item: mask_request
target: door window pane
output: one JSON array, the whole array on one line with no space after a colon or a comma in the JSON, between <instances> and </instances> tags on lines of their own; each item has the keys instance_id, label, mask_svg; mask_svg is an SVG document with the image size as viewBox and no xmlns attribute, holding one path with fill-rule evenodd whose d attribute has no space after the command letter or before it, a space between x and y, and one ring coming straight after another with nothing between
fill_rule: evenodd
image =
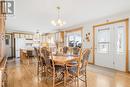
<instances>
[{"instance_id":1,"label":"door window pane","mask_svg":"<svg viewBox=\"0 0 130 87\"><path fill-rule=\"evenodd\" d=\"M110 41L110 27L109 26L106 26L102 27L98 27L97 30L97 52L100 53L108 53L109 49Z\"/></svg>"},{"instance_id":2,"label":"door window pane","mask_svg":"<svg viewBox=\"0 0 130 87\"><path fill-rule=\"evenodd\" d=\"M115 35L116 47L115 45L117 53L124 52L125 50L125 25L122 24L124 23L120 24L116 24L114 27L115 33L116 37Z\"/></svg>"}]
</instances>

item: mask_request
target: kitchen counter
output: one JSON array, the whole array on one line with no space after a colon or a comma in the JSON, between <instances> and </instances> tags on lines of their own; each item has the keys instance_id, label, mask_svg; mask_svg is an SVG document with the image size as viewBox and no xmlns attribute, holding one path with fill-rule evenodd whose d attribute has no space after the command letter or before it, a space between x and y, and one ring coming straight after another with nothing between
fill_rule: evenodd
<instances>
[{"instance_id":1,"label":"kitchen counter","mask_svg":"<svg viewBox=\"0 0 130 87\"><path fill-rule=\"evenodd\" d=\"M20 49L20 60L23 61L28 58L27 55L27 51L32 51L32 54L34 50L32 49Z\"/></svg>"}]
</instances>

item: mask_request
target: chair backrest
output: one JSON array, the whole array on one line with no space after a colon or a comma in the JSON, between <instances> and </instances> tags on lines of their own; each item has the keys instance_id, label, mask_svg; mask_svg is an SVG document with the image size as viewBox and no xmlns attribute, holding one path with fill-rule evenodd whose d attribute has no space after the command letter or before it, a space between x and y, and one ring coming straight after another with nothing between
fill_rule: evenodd
<instances>
[{"instance_id":1,"label":"chair backrest","mask_svg":"<svg viewBox=\"0 0 130 87\"><path fill-rule=\"evenodd\" d=\"M34 46L35 57L38 57L39 56L38 49L35 47Z\"/></svg>"},{"instance_id":2,"label":"chair backrest","mask_svg":"<svg viewBox=\"0 0 130 87\"><path fill-rule=\"evenodd\" d=\"M63 54L66 54L68 50L68 47L66 46L64 47L63 48Z\"/></svg>"},{"instance_id":3,"label":"chair backrest","mask_svg":"<svg viewBox=\"0 0 130 87\"><path fill-rule=\"evenodd\" d=\"M82 54L82 50L83 49L79 48L79 58L80 59L76 60L78 64L78 70L80 67L82 58L83 52Z\"/></svg>"},{"instance_id":4,"label":"chair backrest","mask_svg":"<svg viewBox=\"0 0 130 87\"><path fill-rule=\"evenodd\" d=\"M80 69L82 69L86 68L88 61L88 60L90 53L90 49L85 49L82 54L81 67Z\"/></svg>"},{"instance_id":5,"label":"chair backrest","mask_svg":"<svg viewBox=\"0 0 130 87\"><path fill-rule=\"evenodd\" d=\"M53 63L51 58L52 58L52 54L47 49L46 47L44 47L41 49L41 52L43 56L43 58L45 62L46 67L52 67L52 65ZM51 57L51 58L50 57Z\"/></svg>"},{"instance_id":6,"label":"chair backrest","mask_svg":"<svg viewBox=\"0 0 130 87\"><path fill-rule=\"evenodd\" d=\"M38 48L34 47L35 57L36 57L38 61L43 61L43 60L40 54L40 48Z\"/></svg>"},{"instance_id":7,"label":"chair backrest","mask_svg":"<svg viewBox=\"0 0 130 87\"><path fill-rule=\"evenodd\" d=\"M63 55L66 55L69 49L66 45L64 48L63 46Z\"/></svg>"},{"instance_id":8,"label":"chair backrest","mask_svg":"<svg viewBox=\"0 0 130 87\"><path fill-rule=\"evenodd\" d=\"M49 58L49 54L50 55L48 50L47 47L42 47L41 50L42 55L46 57L48 56Z\"/></svg>"},{"instance_id":9,"label":"chair backrest","mask_svg":"<svg viewBox=\"0 0 130 87\"><path fill-rule=\"evenodd\" d=\"M32 50L27 50L27 55L28 57L32 57L33 55L33 54Z\"/></svg>"},{"instance_id":10,"label":"chair backrest","mask_svg":"<svg viewBox=\"0 0 130 87\"><path fill-rule=\"evenodd\" d=\"M78 55L79 51L79 47L74 47L73 50L73 55Z\"/></svg>"}]
</instances>

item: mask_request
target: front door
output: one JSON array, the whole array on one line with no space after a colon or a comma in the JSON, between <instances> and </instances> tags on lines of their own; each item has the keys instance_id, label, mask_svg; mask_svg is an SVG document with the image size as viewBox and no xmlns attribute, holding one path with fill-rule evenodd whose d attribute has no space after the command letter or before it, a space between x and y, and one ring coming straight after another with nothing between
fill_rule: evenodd
<instances>
[{"instance_id":1,"label":"front door","mask_svg":"<svg viewBox=\"0 0 130 87\"><path fill-rule=\"evenodd\" d=\"M126 26L125 22L120 22L122 23L116 23L114 27L113 28L113 37L114 35L113 42L113 47L114 53L113 51L114 55L113 53L114 57L113 55L114 59L113 57L114 61L114 67L116 70L125 71L126 69L126 32L125 34L126 30L126 28L125 24Z\"/></svg>"},{"instance_id":2,"label":"front door","mask_svg":"<svg viewBox=\"0 0 130 87\"><path fill-rule=\"evenodd\" d=\"M95 30L95 49L96 47L95 52L95 64L101 66L112 68L113 68L113 51L112 53L113 49L112 36L112 28L111 30L112 27L107 25L105 26L97 27Z\"/></svg>"},{"instance_id":3,"label":"front door","mask_svg":"<svg viewBox=\"0 0 130 87\"><path fill-rule=\"evenodd\" d=\"M129 44L126 41L126 32L127 34L126 29L127 31L126 26L126 21L121 21L123 22L117 22L109 24L108 24L101 26L95 27L95 45L94 43L95 47L95 64L101 66L111 68L122 71L126 71L126 67L127 51L126 51L127 49L126 44Z\"/></svg>"}]
</instances>

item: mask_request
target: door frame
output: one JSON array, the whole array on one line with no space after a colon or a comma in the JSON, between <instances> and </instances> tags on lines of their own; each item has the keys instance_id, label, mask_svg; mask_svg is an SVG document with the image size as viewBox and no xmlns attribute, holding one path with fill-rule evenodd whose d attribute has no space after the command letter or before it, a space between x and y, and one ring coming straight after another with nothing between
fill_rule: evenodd
<instances>
[{"instance_id":1,"label":"door frame","mask_svg":"<svg viewBox=\"0 0 130 87\"><path fill-rule=\"evenodd\" d=\"M10 58L13 58L13 44L12 40L13 42L12 38L13 40L12 33L5 33L5 35L10 35L11 37L10 36L11 44L10 42L11 46L11 56L8 58L12 57Z\"/></svg>"},{"instance_id":2,"label":"door frame","mask_svg":"<svg viewBox=\"0 0 130 87\"><path fill-rule=\"evenodd\" d=\"M128 33L129 25L129 18L126 18L126 19L114 21L109 22L101 24L95 25L93 27L93 46L92 50L93 54L93 63L91 64L95 64L95 31L96 27L107 25L112 24L123 22L125 22L126 28L126 33L125 31L126 36L125 34L126 40L126 61L125 66L126 64L125 68L125 72L129 72L129 31Z\"/></svg>"}]
</instances>

